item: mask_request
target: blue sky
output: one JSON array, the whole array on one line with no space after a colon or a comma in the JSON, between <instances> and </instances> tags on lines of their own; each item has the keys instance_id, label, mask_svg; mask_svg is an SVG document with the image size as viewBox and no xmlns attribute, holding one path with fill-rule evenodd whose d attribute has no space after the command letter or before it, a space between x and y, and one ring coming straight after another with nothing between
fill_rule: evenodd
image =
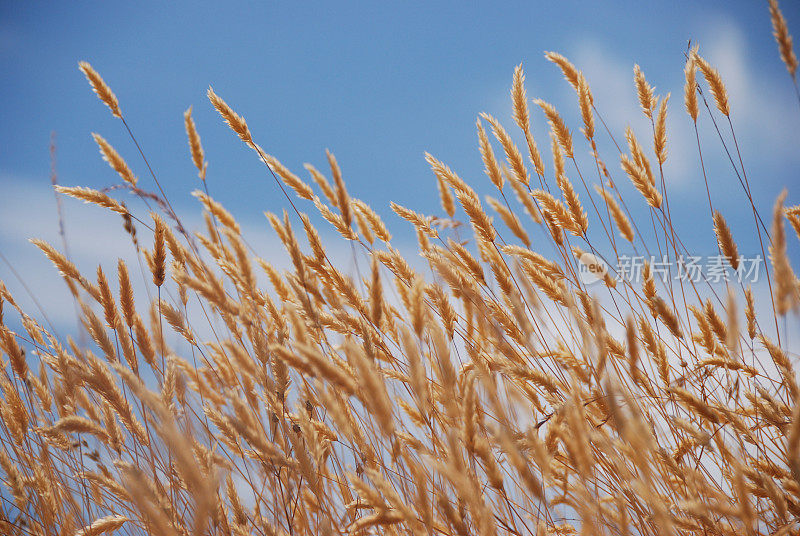
<instances>
[{"instance_id":1,"label":"blue sky","mask_svg":"<svg viewBox=\"0 0 800 536\"><path fill-rule=\"evenodd\" d=\"M528 94L555 103L576 133L580 123L573 91L543 56L544 50L560 51L586 72L598 108L618 137L630 123L649 146L648 126L638 109L632 82L632 66L637 62L660 94L671 90L669 129L670 156L665 167L673 212L684 240L706 252L714 249L692 130L682 105L683 53L690 37L720 70L732 96L734 120L755 199L766 218L781 187L790 187L789 204L800 203L797 140L800 129L800 108L773 39L766 1L720 2L510 2L502 4L454 2L353 3L279 2L167 2L0 3L0 103L0 248L32 285L49 292L47 262L23 239L39 235L57 242L53 195L49 189L49 132L57 132L59 181L63 184L102 187L119 181L100 157L89 133L101 133L125 157L146 188L155 189L122 126L95 97L76 65L81 59L91 62L117 94L125 114L174 205L183 213L198 212L190 192L199 186L187 149L181 113L192 104L209 163L208 181L212 193L243 221L266 232L262 212L286 206L256 157L222 123L204 96L209 85L246 118L257 142L302 177L304 161L324 169L326 147L336 154L352 194L379 209L397 234L405 225L387 211L391 200L429 214L439 212L434 180L422 154L430 150L474 185L488 185L477 149L475 119L482 110L494 114L512 130L508 93L515 64L525 64ZM750 214L741 210L744 197L705 116L700 121L712 191L745 253L755 253ZM111 242L120 222L74 202L65 202L67 231L80 265L89 269L122 255ZM800 36L800 3L784 0L781 5L791 30ZM625 182L614 149L602 135L601 150L619 182ZM550 146L542 114L533 113L534 133L543 151ZM0 263L0 278L15 286L6 266Z\"/></svg>"}]
</instances>

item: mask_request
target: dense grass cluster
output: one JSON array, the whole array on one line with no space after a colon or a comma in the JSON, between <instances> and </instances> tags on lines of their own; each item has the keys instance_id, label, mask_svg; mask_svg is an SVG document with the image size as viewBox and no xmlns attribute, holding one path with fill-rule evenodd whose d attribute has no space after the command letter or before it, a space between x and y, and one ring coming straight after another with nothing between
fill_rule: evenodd
<instances>
[{"instance_id":1,"label":"dense grass cluster","mask_svg":"<svg viewBox=\"0 0 800 536\"><path fill-rule=\"evenodd\" d=\"M244 120L210 88L208 98L232 130L255 152L286 196L287 213L266 215L292 263L284 272L252 251L233 216L207 193L205 156L190 110L184 115L190 151L204 189L195 193L204 210L205 230L190 234L166 197L143 190L125 160L100 135L95 138L105 158L124 180L124 187L153 210L139 215L105 191L57 186L59 192L120 213L149 279L138 283L123 260L88 277L52 245L34 240L70 287L91 345L60 339L24 311L0 282L0 445L0 531L13 535L134 534L173 535L428 534L791 534L800 529L800 388L783 321L800 304L800 285L786 253L792 229L800 236L800 207L786 208L783 192L769 215L756 208L741 159L723 78L695 49L687 52L684 104L690 122L714 121L749 203L741 209L767 262L768 292L760 294L736 279L721 285L672 277L661 280L648 261L638 282L622 277L613 269L626 254L676 260L689 253L673 224L663 167L667 157L667 96L658 96L637 65L633 74L641 107L652 128L644 133L607 131L585 76L560 54L548 53L576 93L582 126L578 137L548 102L534 100L550 125L552 158L543 156L533 137L522 67L515 71L511 92L515 135L486 113L477 120L479 150L497 196L483 199L454 170L428 154L441 199L442 215L429 217L393 203L392 208L417 234L419 263L392 245L392 236L377 212L348 193L337 160L329 153L330 178L310 165L306 182L259 146ZM355 278L333 263L307 209L328 221L368 269ZM706 220L731 271L741 262L735 239L710 195ZM794 81L797 62L777 3L770 4L781 55ZM119 102L101 77L84 62L80 67L100 98L128 129ZM134 301L134 288L145 283L154 297L148 304ZM601 155L598 137L618 143L620 154ZM590 152L590 166L575 157ZM22 330L9 329L11 315Z\"/></svg>"}]
</instances>

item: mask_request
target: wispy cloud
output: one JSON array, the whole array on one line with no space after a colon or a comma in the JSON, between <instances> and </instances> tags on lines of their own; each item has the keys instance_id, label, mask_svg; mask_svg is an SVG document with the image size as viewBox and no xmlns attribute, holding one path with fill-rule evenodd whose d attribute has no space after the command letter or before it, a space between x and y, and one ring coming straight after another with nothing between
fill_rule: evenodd
<instances>
[{"instance_id":1,"label":"wispy cloud","mask_svg":"<svg viewBox=\"0 0 800 536\"><path fill-rule=\"evenodd\" d=\"M23 281L18 279L4 262L0 267L0 276L20 303L32 313L36 310L28 293L23 286L23 282L40 302L46 305L46 315L56 326L74 327L74 312L72 298L56 270L40 251L28 240L32 238L40 238L54 245L59 250L63 249L58 230L58 219L55 199L50 185L42 182L2 176L4 195L0 200L0 249ZM108 268L118 257L135 264L134 250L122 227L120 219L103 210L81 207L79 203L65 202L65 213L67 217L68 244L72 260L84 273L93 274L101 262Z\"/></svg>"},{"instance_id":2,"label":"wispy cloud","mask_svg":"<svg viewBox=\"0 0 800 536\"><path fill-rule=\"evenodd\" d=\"M64 250L59 234L56 204L52 189L46 181L25 180L3 174L0 179L5 195L0 198L0 250L38 301L44 305L47 317L55 326L65 330L72 330L75 326L73 298L55 268L39 249L29 242L29 238L40 238L50 243L59 250ZM98 207L90 206L65 197L63 201L68 246L71 259L87 278L93 279L98 266L102 266L110 281L116 281L116 261L121 258L128 264L131 276L140 282L135 288L137 303L146 303L147 295L144 281L149 281L149 275L140 272L136 252L119 216ZM291 263L280 242L264 219L254 220L239 220L243 235L254 252L281 270L288 269ZM350 247L342 240L333 240L335 232L324 225L320 225L320 232L325 242L329 257L339 266L350 267L354 276L356 272ZM5 263L0 263L0 277L25 310L39 317L34 303L22 283ZM178 209L183 223L190 231L204 228L199 204ZM140 240L143 247L151 247L152 239L145 228L138 224ZM129 200L132 210L146 221L146 211L136 209L136 200ZM297 229L298 236L302 236L302 229Z\"/></svg>"},{"instance_id":3,"label":"wispy cloud","mask_svg":"<svg viewBox=\"0 0 800 536\"><path fill-rule=\"evenodd\" d=\"M732 117L747 163L754 165L769 159L782 159L796 154L795 139L791 134L796 118L786 112L786 103L791 101L790 86L763 74L755 59L748 54L747 35L733 22L722 19L705 31L700 51L720 72L726 84L732 106ZM650 140L651 127L640 111L633 81L633 59L613 51L601 42L587 40L580 43L572 60L586 75L604 119L615 134L621 134L627 126L631 126L643 142ZM644 73L667 83L654 83L658 94L671 93L668 118L668 157L665 169L671 184L694 186L694 180L699 172L692 124L685 112L683 100L684 74L677 68L671 73L659 72L642 64ZM702 138L706 135L716 138L716 134L710 122L701 117L699 124Z\"/></svg>"},{"instance_id":4,"label":"wispy cloud","mask_svg":"<svg viewBox=\"0 0 800 536\"><path fill-rule=\"evenodd\" d=\"M732 106L732 116L738 131L742 132L753 154L765 152L770 155L780 157L796 155L796 137L788 135L796 130L797 114L787 113L786 103L792 101L791 88L788 79L777 79L767 75L748 51L747 37L740 27L732 22L722 22L711 28L711 38L701 45L701 53L718 68L726 84Z\"/></svg>"}]
</instances>

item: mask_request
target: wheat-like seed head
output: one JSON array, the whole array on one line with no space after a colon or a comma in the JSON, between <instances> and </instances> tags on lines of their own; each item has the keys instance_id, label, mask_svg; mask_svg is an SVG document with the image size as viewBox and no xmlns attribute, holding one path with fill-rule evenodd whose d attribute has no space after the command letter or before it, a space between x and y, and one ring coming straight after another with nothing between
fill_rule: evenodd
<instances>
[{"instance_id":1,"label":"wheat-like seed head","mask_svg":"<svg viewBox=\"0 0 800 536\"><path fill-rule=\"evenodd\" d=\"M634 185L645 198L649 205L654 208L660 208L662 200L661 195L650 180L645 168L639 166L625 155L620 156L622 168L629 177Z\"/></svg>"},{"instance_id":2,"label":"wheat-like seed head","mask_svg":"<svg viewBox=\"0 0 800 536\"><path fill-rule=\"evenodd\" d=\"M770 258L773 268L773 276L776 286L776 302L777 312L782 315L786 314L790 309L794 309L800 305L800 288L797 283L797 278L787 257L787 248L785 230L783 220L784 211L783 206L787 193L785 189L776 201L773 213L773 220L771 230L769 250Z\"/></svg>"},{"instance_id":3,"label":"wheat-like seed head","mask_svg":"<svg viewBox=\"0 0 800 536\"><path fill-rule=\"evenodd\" d=\"M545 57L550 61L557 65L561 70L566 80L577 90L579 90L580 78L580 73L570 61L567 58L560 54L555 52L545 52Z\"/></svg>"},{"instance_id":4,"label":"wheat-like seed head","mask_svg":"<svg viewBox=\"0 0 800 536\"><path fill-rule=\"evenodd\" d=\"M571 182L564 174L558 177L557 183L567 203L574 226L578 230L579 234L585 234L588 228L589 222L588 217Z\"/></svg>"},{"instance_id":5,"label":"wheat-like seed head","mask_svg":"<svg viewBox=\"0 0 800 536\"><path fill-rule=\"evenodd\" d=\"M207 95L212 104L228 125L245 143L252 143L252 136L244 119L233 111L233 109L220 97L215 93L212 87L208 88Z\"/></svg>"},{"instance_id":6,"label":"wheat-like seed head","mask_svg":"<svg viewBox=\"0 0 800 536\"><path fill-rule=\"evenodd\" d=\"M622 236L630 242L633 242L634 234L630 221L622 210L611 192L595 184L595 189L601 196L606 203L613 218Z\"/></svg>"},{"instance_id":7,"label":"wheat-like seed head","mask_svg":"<svg viewBox=\"0 0 800 536\"><path fill-rule=\"evenodd\" d=\"M93 90L97 95L109 108L114 116L121 119L122 117L117 98L99 74L93 68L88 62L83 61L79 63L79 67L86 77L92 87Z\"/></svg>"},{"instance_id":8,"label":"wheat-like seed head","mask_svg":"<svg viewBox=\"0 0 800 536\"><path fill-rule=\"evenodd\" d=\"M582 228L578 220L576 220L564 204L549 193L541 190L534 190L532 195L542 207L544 212L548 215L562 228L577 236L582 235Z\"/></svg>"},{"instance_id":9,"label":"wheat-like seed head","mask_svg":"<svg viewBox=\"0 0 800 536\"><path fill-rule=\"evenodd\" d=\"M123 179L133 187L136 187L138 180L133 174L125 161L116 151L104 138L94 132L92 136L99 147L104 159Z\"/></svg>"},{"instance_id":10,"label":"wheat-like seed head","mask_svg":"<svg viewBox=\"0 0 800 536\"><path fill-rule=\"evenodd\" d=\"M793 49L792 37L789 33L786 21L779 7L777 0L769 0L769 7L771 19L773 27L773 34L778 44L780 56L782 60L785 64L790 75L794 78L798 67L798 61Z\"/></svg>"},{"instance_id":11,"label":"wheat-like seed head","mask_svg":"<svg viewBox=\"0 0 800 536\"><path fill-rule=\"evenodd\" d=\"M201 180L205 180L207 165L199 134L198 134L194 120L192 116L192 107L190 106L184 113L184 122L193 163L198 170L198 174Z\"/></svg>"},{"instance_id":12,"label":"wheat-like seed head","mask_svg":"<svg viewBox=\"0 0 800 536\"><path fill-rule=\"evenodd\" d=\"M521 129L525 130L529 128L530 118L528 107L528 101L525 86L525 76L521 63L515 67L511 94L513 109L513 119Z\"/></svg>"},{"instance_id":13,"label":"wheat-like seed head","mask_svg":"<svg viewBox=\"0 0 800 536\"><path fill-rule=\"evenodd\" d=\"M164 282L166 274L166 256L165 239L164 237L167 232L166 225L161 217L156 214L151 214L155 225L154 238L154 245L152 253L146 251L146 256L152 275L153 283L158 287L162 286Z\"/></svg>"},{"instance_id":14,"label":"wheat-like seed head","mask_svg":"<svg viewBox=\"0 0 800 536\"><path fill-rule=\"evenodd\" d=\"M82 200L86 203L95 204L123 215L129 214L128 210L122 204L111 198L107 194L93 189L82 187L73 187L55 186L56 191L65 195Z\"/></svg>"},{"instance_id":15,"label":"wheat-like seed head","mask_svg":"<svg viewBox=\"0 0 800 536\"><path fill-rule=\"evenodd\" d=\"M746 304L745 311L747 322L747 328L748 336L751 340L755 338L757 332L755 307L755 303L751 287L748 287L745 291Z\"/></svg>"},{"instance_id":16,"label":"wheat-like seed head","mask_svg":"<svg viewBox=\"0 0 800 536\"><path fill-rule=\"evenodd\" d=\"M684 96L684 102L687 113L696 124L699 111L698 107L696 74L697 68L694 58L697 49L692 49L687 59L684 71L685 75Z\"/></svg>"},{"instance_id":17,"label":"wheat-like seed head","mask_svg":"<svg viewBox=\"0 0 800 536\"><path fill-rule=\"evenodd\" d=\"M728 97L727 90L722 80L720 73L695 51L693 51L692 56L697 66L700 70L709 85L717 107L720 112L726 116L730 116L730 107Z\"/></svg>"},{"instance_id":18,"label":"wheat-like seed head","mask_svg":"<svg viewBox=\"0 0 800 536\"><path fill-rule=\"evenodd\" d=\"M116 515L110 515L96 520L88 526L80 530L76 534L76 536L97 536L115 531L121 527L126 522L130 520L124 516Z\"/></svg>"},{"instance_id":19,"label":"wheat-like seed head","mask_svg":"<svg viewBox=\"0 0 800 536\"><path fill-rule=\"evenodd\" d=\"M389 207L414 228L395 243L379 209L351 196L336 158L326 153L331 180L308 164L309 185L254 143L244 120L210 90L209 97L225 120L275 174L277 188L295 191L291 210L265 216L285 251L260 258L232 214L205 192L195 192L204 212L199 232L185 230L166 200L135 187L135 178L114 149L97 136L104 157L126 182L125 187L168 214L142 218L103 191L60 187L61 192L120 213L146 262L137 271L117 261L118 295L104 265L90 281L65 253L34 239L73 291L81 339L62 338L34 319L0 282L0 483L4 500L2 531L95 535L119 531L173 534L407 534L540 534L795 533L800 493L800 394L791 339L779 319L800 302L784 218L800 233L800 210L778 199L769 236L770 284L755 289L729 281L723 296L707 279L679 282L663 264L686 252L679 222L667 209L649 160L655 155L662 184L667 184L667 107L636 67L637 93L654 132L652 155L629 128L620 164L648 205L651 222L642 227L637 209L604 164L607 141L593 123L604 116L581 71L559 54L547 53L576 91L579 108L562 117L551 104L536 100L550 123L554 172L548 177L534 141L522 67L515 68L511 90L513 120L523 133L533 176L514 137L495 116L480 115L477 150L496 193L491 196L427 153L443 206L429 213L393 202ZM717 73L692 51L685 70L684 102L693 122L698 118L696 70L703 72L719 105L728 99ZM717 243L734 268L742 268L730 228L720 212L711 212ZM184 115L191 159L204 181L207 163L190 109ZM644 263L639 284L622 271L634 255L656 257ZM139 248L134 220L154 232L151 249ZM333 228L315 227L317 216L304 212L307 200ZM581 119L584 136L573 141L567 123ZM333 239L338 233L350 246L342 262ZM473 229L470 234L457 219L456 199ZM89 78L99 94L113 95L98 77ZM499 162L486 124L505 155ZM625 241L613 238L611 219Z\"/></svg>"},{"instance_id":20,"label":"wheat-like seed head","mask_svg":"<svg viewBox=\"0 0 800 536\"><path fill-rule=\"evenodd\" d=\"M20 379L24 380L28 378L29 368L24 353L17 342L13 333L4 327L0 331L0 342L6 354L8 355L12 369Z\"/></svg>"},{"instance_id":21,"label":"wheat-like seed head","mask_svg":"<svg viewBox=\"0 0 800 536\"><path fill-rule=\"evenodd\" d=\"M666 160L667 154L667 143L666 124L667 104L671 94L667 94L661 101L655 122L654 141L654 148L658 162L663 165Z\"/></svg>"},{"instance_id":22,"label":"wheat-like seed head","mask_svg":"<svg viewBox=\"0 0 800 536\"><path fill-rule=\"evenodd\" d=\"M343 221L348 227L352 227L352 216L350 206L350 201L338 163L335 157L330 151L326 150L326 154L334 181L336 197L336 204L340 211Z\"/></svg>"},{"instance_id":23,"label":"wheat-like seed head","mask_svg":"<svg viewBox=\"0 0 800 536\"><path fill-rule=\"evenodd\" d=\"M477 125L481 156L483 160L486 174L497 189L502 191L504 180L492 148L485 131L479 119ZM440 183L444 184L441 178L439 178Z\"/></svg>"},{"instance_id":24,"label":"wheat-like seed head","mask_svg":"<svg viewBox=\"0 0 800 536\"><path fill-rule=\"evenodd\" d=\"M738 269L740 262L737 246L733 239L730 229L722 215L719 211L715 211L713 215L714 229L716 234L719 247L723 254L734 269Z\"/></svg>"},{"instance_id":25,"label":"wheat-like seed head","mask_svg":"<svg viewBox=\"0 0 800 536\"><path fill-rule=\"evenodd\" d=\"M313 191L310 186L303 181L296 175L290 171L274 157L264 153L264 158L267 164L289 187L293 189L298 196L303 199L312 200L314 197ZM338 194L334 194L336 197L338 203Z\"/></svg>"},{"instance_id":26,"label":"wheat-like seed head","mask_svg":"<svg viewBox=\"0 0 800 536\"><path fill-rule=\"evenodd\" d=\"M594 137L594 116L592 111L593 101L593 97L590 89L588 83L582 73L579 75L578 88L577 88L579 99L579 104L582 118L584 125L583 132L587 139L591 141Z\"/></svg>"},{"instance_id":27,"label":"wheat-like seed head","mask_svg":"<svg viewBox=\"0 0 800 536\"><path fill-rule=\"evenodd\" d=\"M536 99L534 102L541 107L548 119L552 130L555 132L559 142L565 154L569 158L573 158L573 152L572 137L567 126L560 115L552 105L540 99Z\"/></svg>"},{"instance_id":28,"label":"wheat-like seed head","mask_svg":"<svg viewBox=\"0 0 800 536\"><path fill-rule=\"evenodd\" d=\"M389 232L385 224L380 217L374 210L361 200L355 200L353 204L356 209L367 221L370 226L371 230L379 239L388 244L391 240L392 236Z\"/></svg>"},{"instance_id":29,"label":"wheat-like seed head","mask_svg":"<svg viewBox=\"0 0 800 536\"><path fill-rule=\"evenodd\" d=\"M652 115L657 103L657 99L655 96L654 89L647 81L639 65L634 65L634 79L641 108L643 112L648 118L652 119Z\"/></svg>"}]
</instances>

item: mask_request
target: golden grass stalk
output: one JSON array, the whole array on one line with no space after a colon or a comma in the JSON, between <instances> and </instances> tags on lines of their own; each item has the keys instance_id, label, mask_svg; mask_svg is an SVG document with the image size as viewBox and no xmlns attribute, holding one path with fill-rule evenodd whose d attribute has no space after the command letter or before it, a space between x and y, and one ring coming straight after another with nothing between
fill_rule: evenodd
<instances>
[{"instance_id":1,"label":"golden grass stalk","mask_svg":"<svg viewBox=\"0 0 800 536\"><path fill-rule=\"evenodd\" d=\"M662 201L662 197L651 181L646 173L646 169L640 166L623 154L620 158L622 168L629 177L634 185L644 197L650 206L654 208L660 208Z\"/></svg>"},{"instance_id":2,"label":"golden grass stalk","mask_svg":"<svg viewBox=\"0 0 800 536\"><path fill-rule=\"evenodd\" d=\"M191 194L200 201L206 210L210 213L224 226L238 234L242 233L240 227L232 215L219 203L200 190L196 190Z\"/></svg>"},{"instance_id":3,"label":"golden grass stalk","mask_svg":"<svg viewBox=\"0 0 800 536\"><path fill-rule=\"evenodd\" d=\"M523 130L527 129L530 122L530 118L527 95L525 87L525 76L521 63L515 67L511 93L513 112L513 119Z\"/></svg>"},{"instance_id":4,"label":"golden grass stalk","mask_svg":"<svg viewBox=\"0 0 800 536\"><path fill-rule=\"evenodd\" d=\"M785 213L787 218L795 231L796 235L800 238L800 204L795 206L786 208Z\"/></svg>"},{"instance_id":5,"label":"golden grass stalk","mask_svg":"<svg viewBox=\"0 0 800 536\"><path fill-rule=\"evenodd\" d=\"M723 254L734 269L739 269L740 261L737 245L733 239L729 226L722 215L719 211L714 211L713 216L714 228L717 238L718 245Z\"/></svg>"},{"instance_id":6,"label":"golden grass stalk","mask_svg":"<svg viewBox=\"0 0 800 536\"><path fill-rule=\"evenodd\" d=\"M124 516L116 515L110 515L105 517L97 519L90 525L82 529L75 533L75 536L98 536L106 533L115 531L121 527L126 522L130 520Z\"/></svg>"},{"instance_id":7,"label":"golden grass stalk","mask_svg":"<svg viewBox=\"0 0 800 536\"><path fill-rule=\"evenodd\" d=\"M748 337L752 340L755 338L757 331L755 307L755 303L751 287L748 287L745 291L746 305L745 310L745 314L747 322L747 329Z\"/></svg>"},{"instance_id":8,"label":"golden grass stalk","mask_svg":"<svg viewBox=\"0 0 800 536\"><path fill-rule=\"evenodd\" d=\"M759 291L728 281L725 298L709 280L679 282L662 264L690 251L663 203L647 153L629 128L620 165L653 210L640 206L652 221L644 226L603 162L606 141L593 124L602 117L582 73L563 56L548 52L577 93L579 108L563 118L552 106L537 99L551 126L554 174L547 178L532 135L522 67L516 67L511 92L514 122L522 129L540 188L532 189L522 153L498 119L483 114L478 123L478 150L498 196L484 198L498 218L488 214L476 189L444 163L426 153L440 193L443 218L394 203L390 207L415 227L404 247L395 244L379 210L350 196L337 160L327 152L332 179L306 165L321 195L255 144L243 120L210 90L209 98L228 124L300 198L289 211L265 216L287 253L260 258L231 213L203 192L195 193L202 205L204 231L173 233L160 213L153 213L153 245L136 271L117 261L118 296L101 266L94 283L53 246L34 240L74 290L79 334L61 338L47 322L39 322L0 284L0 494L4 499L0 533L99 534L121 531L172 535L439 534L449 536L517 534L795 534L800 526L800 394L789 322L764 322L755 298L786 316L800 300L784 218L800 232L800 208L784 208L786 193L775 204L769 247L774 283ZM655 157L666 185L667 107L636 68L639 103L652 122ZM705 74L719 103L728 99L717 73L692 51L685 72L684 100L692 121L697 120L696 68ZM121 213L132 237L134 214L100 191L69 187L60 191ZM585 211L564 167L568 157L585 187L593 186L605 203ZM719 250L739 269L738 250L724 217L712 214ZM641 266L641 283L611 275L606 265L624 261L633 255L654 257ZM319 229L301 209L308 200L347 242L348 255L339 260L330 229ZM189 109L184 116L192 161L204 181L207 162ZM97 139L105 157L132 188L133 176L110 145ZM580 113L585 138L573 140L566 125ZM507 158L498 163L483 121L488 123ZM116 101L101 79L89 77L105 102ZM602 212L609 214L625 241L617 241L603 222ZM474 232L464 232L454 200L458 200ZM169 201L136 191L166 212ZM598 175L581 172L585 152ZM748 342L740 325L738 304L743 304ZM517 202L502 189L510 184ZM305 237L294 233L299 220Z\"/></svg>"},{"instance_id":9,"label":"golden grass stalk","mask_svg":"<svg viewBox=\"0 0 800 536\"><path fill-rule=\"evenodd\" d=\"M350 199L346 189L338 163L335 157L331 152L326 150L326 154L334 181L336 198L336 204L340 211L343 221L348 227L352 227L352 217L350 205Z\"/></svg>"},{"instance_id":10,"label":"golden grass stalk","mask_svg":"<svg viewBox=\"0 0 800 536\"><path fill-rule=\"evenodd\" d=\"M696 124L699 111L697 96L697 87L696 76L697 66L694 59L694 52L687 59L685 67L684 103L687 112Z\"/></svg>"},{"instance_id":11,"label":"golden grass stalk","mask_svg":"<svg viewBox=\"0 0 800 536\"><path fill-rule=\"evenodd\" d=\"M485 172L497 189L502 191L504 179L485 131L479 119L477 125L481 154L485 168Z\"/></svg>"},{"instance_id":12,"label":"golden grass stalk","mask_svg":"<svg viewBox=\"0 0 800 536\"><path fill-rule=\"evenodd\" d=\"M529 157L536 171L540 176L544 176L544 164L540 154L539 150L531 132L530 121L525 85L525 76L521 64L515 68L513 84L511 91L513 106L514 110L513 117L519 128L523 130L528 148Z\"/></svg>"},{"instance_id":13,"label":"golden grass stalk","mask_svg":"<svg viewBox=\"0 0 800 536\"><path fill-rule=\"evenodd\" d=\"M703 58L697 52L693 52L692 57L695 63L702 73L708 84L715 101L716 106L721 113L726 116L730 116L730 106L726 87L718 70L713 67Z\"/></svg>"},{"instance_id":14,"label":"golden grass stalk","mask_svg":"<svg viewBox=\"0 0 800 536\"><path fill-rule=\"evenodd\" d=\"M558 185L567 203L574 226L578 230L578 234L585 234L588 228L589 222L586 212L581 204L577 194L570 180L564 175L560 175L557 179Z\"/></svg>"},{"instance_id":15,"label":"golden grass stalk","mask_svg":"<svg viewBox=\"0 0 800 536\"><path fill-rule=\"evenodd\" d=\"M657 103L657 99L655 96L654 89L647 81L639 65L634 65L634 79L637 90L638 97L641 109L647 118L652 119L652 115Z\"/></svg>"},{"instance_id":16,"label":"golden grass stalk","mask_svg":"<svg viewBox=\"0 0 800 536\"><path fill-rule=\"evenodd\" d=\"M155 226L154 237L154 247L152 253L147 252L146 256L152 275L154 284L158 287L162 286L164 282L166 274L166 256L165 239L164 237L167 232L166 225L161 217L156 214L152 214Z\"/></svg>"},{"instance_id":17,"label":"golden grass stalk","mask_svg":"<svg viewBox=\"0 0 800 536\"><path fill-rule=\"evenodd\" d=\"M370 226L371 230L379 239L388 244L391 240L392 236L388 230L385 224L378 214L374 210L361 200L354 200L353 204L357 211L362 214Z\"/></svg>"},{"instance_id":18,"label":"golden grass stalk","mask_svg":"<svg viewBox=\"0 0 800 536\"><path fill-rule=\"evenodd\" d=\"M489 243L494 241L496 235L495 230L490 219L484 211L478 198L470 191L457 191L456 196L465 212L469 217L476 235L485 242Z\"/></svg>"},{"instance_id":19,"label":"golden grass stalk","mask_svg":"<svg viewBox=\"0 0 800 536\"><path fill-rule=\"evenodd\" d=\"M526 186L529 186L530 181L526 167L521 153L508 134L496 119L486 113L480 115L491 124L494 135L500 142L506 155L509 166L514 173L515 178Z\"/></svg>"},{"instance_id":20,"label":"golden grass stalk","mask_svg":"<svg viewBox=\"0 0 800 536\"><path fill-rule=\"evenodd\" d=\"M214 92L211 86L207 91L207 95L212 104L228 125L245 143L252 143L252 136L244 119L233 111L233 109L220 97Z\"/></svg>"},{"instance_id":21,"label":"golden grass stalk","mask_svg":"<svg viewBox=\"0 0 800 536\"><path fill-rule=\"evenodd\" d=\"M655 122L654 143L654 148L659 164L664 164L667 156L667 141L666 126L667 104L671 94L667 94L661 101Z\"/></svg>"},{"instance_id":22,"label":"golden grass stalk","mask_svg":"<svg viewBox=\"0 0 800 536\"><path fill-rule=\"evenodd\" d=\"M93 90L97 95L109 108L114 116L121 119L122 117L117 98L102 78L87 61L80 61L79 67L86 77L92 87Z\"/></svg>"},{"instance_id":23,"label":"golden grass stalk","mask_svg":"<svg viewBox=\"0 0 800 536\"><path fill-rule=\"evenodd\" d=\"M606 203L618 229L623 238L632 243L635 235L629 220L618 204L614 196L607 190L599 185L595 185L595 189L601 196Z\"/></svg>"},{"instance_id":24,"label":"golden grass stalk","mask_svg":"<svg viewBox=\"0 0 800 536\"><path fill-rule=\"evenodd\" d=\"M198 171L198 174L201 180L205 180L207 168L207 164L205 161L205 156L192 114L192 107L190 106L184 113L184 121L192 160Z\"/></svg>"},{"instance_id":25,"label":"golden grass stalk","mask_svg":"<svg viewBox=\"0 0 800 536\"><path fill-rule=\"evenodd\" d=\"M98 301L100 301L100 295L99 290L85 279L75 265L48 243L38 239L32 239L29 241L42 250L48 258L56 267L63 276L77 282Z\"/></svg>"},{"instance_id":26,"label":"golden grass stalk","mask_svg":"<svg viewBox=\"0 0 800 536\"><path fill-rule=\"evenodd\" d=\"M577 90L579 90L580 82L580 73L568 59L562 55L556 52L545 52L545 57L550 61L557 65L561 70L566 80Z\"/></svg>"},{"instance_id":27,"label":"golden grass stalk","mask_svg":"<svg viewBox=\"0 0 800 536\"><path fill-rule=\"evenodd\" d=\"M531 245L530 237L522 224L516 215L498 200L487 196L487 201L492 208L498 213L505 224L519 240L523 242L526 246L530 247Z\"/></svg>"},{"instance_id":28,"label":"golden grass stalk","mask_svg":"<svg viewBox=\"0 0 800 536\"><path fill-rule=\"evenodd\" d=\"M579 104L582 118L584 125L583 132L588 141L594 139L594 116L592 111L593 101L593 97L588 84L583 74L580 74L578 88Z\"/></svg>"},{"instance_id":29,"label":"golden grass stalk","mask_svg":"<svg viewBox=\"0 0 800 536\"><path fill-rule=\"evenodd\" d=\"M106 431L101 425L86 418L73 415L61 418L51 429L63 433L91 434L101 438L106 438Z\"/></svg>"},{"instance_id":30,"label":"golden grass stalk","mask_svg":"<svg viewBox=\"0 0 800 536\"><path fill-rule=\"evenodd\" d=\"M785 189L777 199L774 207L769 249L770 259L773 269L773 276L776 286L775 296L777 311L780 315L784 315L791 309L795 309L800 303L800 288L798 288L798 281L787 256L787 248L785 230L783 221L784 211L783 206L787 193Z\"/></svg>"},{"instance_id":31,"label":"golden grass stalk","mask_svg":"<svg viewBox=\"0 0 800 536\"><path fill-rule=\"evenodd\" d=\"M107 208L122 215L128 215L128 210L123 205L102 192L92 189L84 187L75 187L55 186L56 191L70 197L82 200L86 203L95 204L102 207Z\"/></svg>"},{"instance_id":32,"label":"golden grass stalk","mask_svg":"<svg viewBox=\"0 0 800 536\"><path fill-rule=\"evenodd\" d=\"M320 212L320 213L346 240L357 240L357 235L356 234L341 215L335 213L316 196L313 199L315 205Z\"/></svg>"},{"instance_id":33,"label":"golden grass stalk","mask_svg":"<svg viewBox=\"0 0 800 536\"><path fill-rule=\"evenodd\" d=\"M544 212L552 217L555 222L562 228L570 232L575 236L579 236L584 232L578 221L574 217L571 211L567 209L562 202L558 200L551 194L542 190L534 190L532 194L535 199L539 202Z\"/></svg>"},{"instance_id":34,"label":"golden grass stalk","mask_svg":"<svg viewBox=\"0 0 800 536\"><path fill-rule=\"evenodd\" d=\"M94 132L92 136L99 147L105 161L122 177L124 181L131 185L132 187L136 187L138 180L133 174L125 161L116 151L104 138Z\"/></svg>"},{"instance_id":35,"label":"golden grass stalk","mask_svg":"<svg viewBox=\"0 0 800 536\"><path fill-rule=\"evenodd\" d=\"M554 131L566 157L573 158L573 142L571 134L563 119L557 111L554 106L540 99L537 99L533 102L540 106L548 119L551 129Z\"/></svg>"},{"instance_id":36,"label":"golden grass stalk","mask_svg":"<svg viewBox=\"0 0 800 536\"><path fill-rule=\"evenodd\" d=\"M265 154L264 157L268 165L289 187L293 189L298 196L303 199L312 200L314 197L313 191L310 187L296 175L290 171L273 156Z\"/></svg>"},{"instance_id":37,"label":"golden grass stalk","mask_svg":"<svg viewBox=\"0 0 800 536\"><path fill-rule=\"evenodd\" d=\"M29 369L24 353L17 342L14 334L9 330L4 327L0 332L0 343L2 347L9 359L12 369L20 379L24 380L28 378Z\"/></svg>"},{"instance_id":38,"label":"golden grass stalk","mask_svg":"<svg viewBox=\"0 0 800 536\"><path fill-rule=\"evenodd\" d=\"M778 44L781 59L785 64L790 75L794 78L798 67L798 61L793 49L793 44L791 35L790 35L786 21L779 7L777 0L769 0L769 8L773 30L773 34Z\"/></svg>"}]
</instances>

